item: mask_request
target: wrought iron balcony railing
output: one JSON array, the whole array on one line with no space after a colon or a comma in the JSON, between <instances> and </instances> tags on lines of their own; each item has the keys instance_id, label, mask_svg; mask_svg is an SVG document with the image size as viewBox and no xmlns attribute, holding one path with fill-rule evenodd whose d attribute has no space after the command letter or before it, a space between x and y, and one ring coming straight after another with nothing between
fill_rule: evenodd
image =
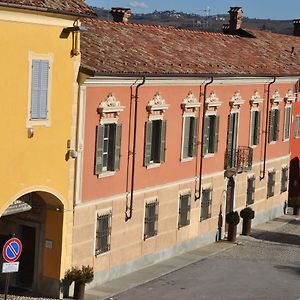
<instances>
[{"instance_id":1,"label":"wrought iron balcony railing","mask_svg":"<svg viewBox=\"0 0 300 300\"><path fill-rule=\"evenodd\" d=\"M225 153L225 159L224 163L225 170L231 169L235 169L235 171L239 173L241 172L248 171L252 169L253 153L253 148L244 146L240 146L236 149L230 150L227 149Z\"/></svg>"}]
</instances>

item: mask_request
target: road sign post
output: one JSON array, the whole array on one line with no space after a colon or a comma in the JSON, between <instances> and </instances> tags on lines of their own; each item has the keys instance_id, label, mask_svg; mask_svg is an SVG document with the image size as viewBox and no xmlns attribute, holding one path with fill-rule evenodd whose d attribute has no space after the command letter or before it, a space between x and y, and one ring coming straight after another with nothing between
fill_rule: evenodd
<instances>
[{"instance_id":1,"label":"road sign post","mask_svg":"<svg viewBox=\"0 0 300 300\"><path fill-rule=\"evenodd\" d=\"M6 262L7 263L3 263L2 269L2 273L7 273L6 278L5 291L4 300L7 300L7 297L9 288L10 274L14 272L18 272L19 268L19 262L17 262L21 254L22 250L22 244L20 240L14 237L13 237L6 242L3 248L2 253L3 257Z\"/></svg>"}]
</instances>

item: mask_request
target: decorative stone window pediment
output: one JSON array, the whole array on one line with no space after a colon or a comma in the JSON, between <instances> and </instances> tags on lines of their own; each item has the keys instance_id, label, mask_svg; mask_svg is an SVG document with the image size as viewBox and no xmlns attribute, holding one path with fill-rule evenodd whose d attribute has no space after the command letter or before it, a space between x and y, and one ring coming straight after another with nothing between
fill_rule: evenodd
<instances>
[{"instance_id":1,"label":"decorative stone window pediment","mask_svg":"<svg viewBox=\"0 0 300 300\"><path fill-rule=\"evenodd\" d=\"M165 103L165 101L161 96L159 92L156 92L152 100L149 101L147 106L147 110L149 113L150 114L154 114L159 113L161 114L165 112L169 107L169 105Z\"/></svg>"},{"instance_id":2,"label":"decorative stone window pediment","mask_svg":"<svg viewBox=\"0 0 300 300\"><path fill-rule=\"evenodd\" d=\"M229 103L231 107L231 108L235 108L239 109L241 105L245 104L244 103L244 99L243 101L241 94L240 95L240 91L235 91L234 95L233 96L229 102Z\"/></svg>"},{"instance_id":3,"label":"decorative stone window pediment","mask_svg":"<svg viewBox=\"0 0 300 300\"><path fill-rule=\"evenodd\" d=\"M184 111L185 112L190 111L195 112L198 107L199 109L200 105L200 104L194 94L193 91L189 91L188 95L187 96L183 101L181 105L181 106Z\"/></svg>"},{"instance_id":4,"label":"decorative stone window pediment","mask_svg":"<svg viewBox=\"0 0 300 300\"><path fill-rule=\"evenodd\" d=\"M250 100L250 104L253 108L254 106L258 107L259 105L259 104L263 102L263 100L260 95L258 90L255 90L253 95L252 96Z\"/></svg>"},{"instance_id":5,"label":"decorative stone window pediment","mask_svg":"<svg viewBox=\"0 0 300 300\"><path fill-rule=\"evenodd\" d=\"M216 110L220 105L221 107L222 103L217 96L215 92L216 91L212 91L208 97L206 99L206 109L211 110Z\"/></svg>"},{"instance_id":6,"label":"decorative stone window pediment","mask_svg":"<svg viewBox=\"0 0 300 300\"><path fill-rule=\"evenodd\" d=\"M294 102L295 102L296 98L296 96L292 89L289 89L286 94L284 98L284 100L286 104L290 104Z\"/></svg>"},{"instance_id":7,"label":"decorative stone window pediment","mask_svg":"<svg viewBox=\"0 0 300 300\"><path fill-rule=\"evenodd\" d=\"M120 101L117 100L115 96L111 93L109 93L106 99L100 103L97 110L100 115L101 113L101 117L105 117L105 116L113 114L115 117L119 116L120 112L121 112L126 108L123 106L121 106Z\"/></svg>"},{"instance_id":8,"label":"decorative stone window pediment","mask_svg":"<svg viewBox=\"0 0 300 300\"><path fill-rule=\"evenodd\" d=\"M273 104L277 104L278 105L283 99L280 94L280 91L277 89L276 89L270 100L271 100L272 105Z\"/></svg>"}]
</instances>

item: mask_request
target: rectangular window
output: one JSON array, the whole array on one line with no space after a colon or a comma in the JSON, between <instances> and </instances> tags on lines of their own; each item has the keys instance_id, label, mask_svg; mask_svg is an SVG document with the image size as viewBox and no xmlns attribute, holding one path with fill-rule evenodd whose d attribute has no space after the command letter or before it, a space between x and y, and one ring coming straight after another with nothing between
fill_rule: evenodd
<instances>
[{"instance_id":1,"label":"rectangular window","mask_svg":"<svg viewBox=\"0 0 300 300\"><path fill-rule=\"evenodd\" d=\"M103 172L119 170L120 164L120 155L121 137L122 125L112 123L114 124L106 124L97 126L96 148L95 163L95 174L98 175L102 174Z\"/></svg>"},{"instance_id":2,"label":"rectangular window","mask_svg":"<svg viewBox=\"0 0 300 300\"><path fill-rule=\"evenodd\" d=\"M258 145L259 143L260 124L260 111L251 111L251 118L250 135L250 146Z\"/></svg>"},{"instance_id":3,"label":"rectangular window","mask_svg":"<svg viewBox=\"0 0 300 300\"><path fill-rule=\"evenodd\" d=\"M287 107L285 108L285 112L284 129L284 138L285 140L290 138L290 131L291 115L291 107Z\"/></svg>"},{"instance_id":4,"label":"rectangular window","mask_svg":"<svg viewBox=\"0 0 300 300\"><path fill-rule=\"evenodd\" d=\"M281 192L285 192L287 191L288 179L288 167L285 167L281 169Z\"/></svg>"},{"instance_id":5,"label":"rectangular window","mask_svg":"<svg viewBox=\"0 0 300 300\"><path fill-rule=\"evenodd\" d=\"M145 207L145 213L144 232L144 239L157 235L157 231L158 211L158 201L156 200L155 202L147 203Z\"/></svg>"},{"instance_id":6,"label":"rectangular window","mask_svg":"<svg viewBox=\"0 0 300 300\"><path fill-rule=\"evenodd\" d=\"M32 60L31 85L31 95L30 118L32 120L46 120L48 117L48 92L49 70L49 60Z\"/></svg>"},{"instance_id":7,"label":"rectangular window","mask_svg":"<svg viewBox=\"0 0 300 300\"><path fill-rule=\"evenodd\" d=\"M96 236L95 254L97 255L106 252L110 250L110 246L111 226L111 215L110 213L102 215L100 214L97 215Z\"/></svg>"},{"instance_id":8,"label":"rectangular window","mask_svg":"<svg viewBox=\"0 0 300 300\"><path fill-rule=\"evenodd\" d=\"M147 166L154 163L161 163L165 161L165 156L166 134L166 120L152 120L147 122L146 121L145 136L145 144L144 165Z\"/></svg>"},{"instance_id":9,"label":"rectangular window","mask_svg":"<svg viewBox=\"0 0 300 300\"><path fill-rule=\"evenodd\" d=\"M268 172L268 176L267 189L267 196L268 198L274 196L275 182L275 171L270 171L272 172Z\"/></svg>"},{"instance_id":10,"label":"rectangular window","mask_svg":"<svg viewBox=\"0 0 300 300\"><path fill-rule=\"evenodd\" d=\"M191 195L189 194L185 194L180 196L179 208L179 212L178 227L179 228L186 226L190 224L190 203Z\"/></svg>"},{"instance_id":11,"label":"rectangular window","mask_svg":"<svg viewBox=\"0 0 300 300\"><path fill-rule=\"evenodd\" d=\"M202 221L210 218L211 217L211 213L212 195L212 188L207 188L202 190L202 194L201 209L200 221Z\"/></svg>"},{"instance_id":12,"label":"rectangular window","mask_svg":"<svg viewBox=\"0 0 300 300\"><path fill-rule=\"evenodd\" d=\"M269 143L271 142L278 141L279 129L280 111L277 109L273 109L270 111L269 122Z\"/></svg>"},{"instance_id":13,"label":"rectangular window","mask_svg":"<svg viewBox=\"0 0 300 300\"><path fill-rule=\"evenodd\" d=\"M296 116L295 119L295 131L294 136L295 138L299 138L300 134L300 116Z\"/></svg>"},{"instance_id":14,"label":"rectangular window","mask_svg":"<svg viewBox=\"0 0 300 300\"><path fill-rule=\"evenodd\" d=\"M196 156L197 146L197 133L198 119L195 117L185 117L184 120L183 137L183 141L182 158L190 158Z\"/></svg>"},{"instance_id":15,"label":"rectangular window","mask_svg":"<svg viewBox=\"0 0 300 300\"><path fill-rule=\"evenodd\" d=\"M247 187L246 204L249 205L253 204L254 203L255 193L255 176L252 176L247 178Z\"/></svg>"},{"instance_id":16,"label":"rectangular window","mask_svg":"<svg viewBox=\"0 0 300 300\"><path fill-rule=\"evenodd\" d=\"M204 134L203 149L203 153L204 155L209 154L216 153L218 149L218 143L219 123L219 116L215 115L207 115L205 116L204 125Z\"/></svg>"}]
</instances>

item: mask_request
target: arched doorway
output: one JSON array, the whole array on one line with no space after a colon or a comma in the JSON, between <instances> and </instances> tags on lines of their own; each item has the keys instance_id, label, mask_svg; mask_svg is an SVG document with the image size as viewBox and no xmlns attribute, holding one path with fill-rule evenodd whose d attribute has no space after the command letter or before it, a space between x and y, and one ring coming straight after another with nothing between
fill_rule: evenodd
<instances>
[{"instance_id":1,"label":"arched doorway","mask_svg":"<svg viewBox=\"0 0 300 300\"><path fill-rule=\"evenodd\" d=\"M36 191L24 195L15 200L5 211L0 218L0 249L10 237L15 236L19 238L23 245L23 249L22 254L19 260L20 262L19 272L12 275L11 284L12 288L18 293L23 294L32 294L36 293L49 296L58 296L61 262L63 211L63 204L57 197L49 193L40 191ZM1 277L0 284L3 283L3 277Z\"/></svg>"}]
</instances>

